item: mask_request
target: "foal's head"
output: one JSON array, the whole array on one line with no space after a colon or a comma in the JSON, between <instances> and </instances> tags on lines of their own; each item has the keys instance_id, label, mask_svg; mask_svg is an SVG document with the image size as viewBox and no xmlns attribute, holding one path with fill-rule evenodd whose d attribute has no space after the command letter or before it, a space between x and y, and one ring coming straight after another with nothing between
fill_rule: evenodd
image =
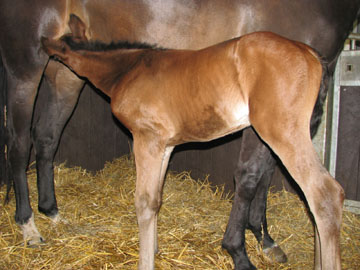
<instances>
[{"instance_id":1,"label":"foal's head","mask_svg":"<svg viewBox=\"0 0 360 270\"><path fill-rule=\"evenodd\" d=\"M162 50L153 45L149 45L145 43L131 43L127 41L122 41L115 43L106 44L98 41L88 41L85 35L86 27L84 23L75 15L71 15L68 23L71 33L66 34L59 39L51 39L44 37L41 38L42 46L43 50L50 56L52 56L67 66L81 77L85 77L95 86L105 92L108 92L112 82L129 71L134 67L134 63L139 63L138 59L142 58L145 54L144 50L153 49Z\"/></svg>"},{"instance_id":2,"label":"foal's head","mask_svg":"<svg viewBox=\"0 0 360 270\"><path fill-rule=\"evenodd\" d=\"M58 60L63 61L67 59L67 54L70 49L69 42L74 44L78 43L87 42L87 38L85 34L86 28L85 24L81 20L80 18L73 14L71 14L68 24L71 31L71 33L66 34L57 40L51 39L45 37L41 37L41 41L43 50L50 56L54 55Z\"/></svg>"},{"instance_id":3,"label":"foal's head","mask_svg":"<svg viewBox=\"0 0 360 270\"><path fill-rule=\"evenodd\" d=\"M159 48L155 45L145 43L137 42L120 41L115 43L106 44L98 41L88 41L88 40L85 34L86 30L86 26L80 18L73 14L71 14L70 19L68 23L71 33L65 34L61 38L56 40L43 37L41 39L42 47L45 52L50 56L52 56L66 64L70 64L67 61L70 56L72 52L84 51L91 52L106 52L113 51L120 49L149 49L164 50L163 48Z\"/></svg>"}]
</instances>

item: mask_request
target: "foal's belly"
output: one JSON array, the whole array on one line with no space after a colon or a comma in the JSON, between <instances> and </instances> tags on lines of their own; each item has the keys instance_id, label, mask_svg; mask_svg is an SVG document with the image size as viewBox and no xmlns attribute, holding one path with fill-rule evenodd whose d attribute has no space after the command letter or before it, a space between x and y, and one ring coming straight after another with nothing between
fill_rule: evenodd
<instances>
[{"instance_id":1,"label":"foal's belly","mask_svg":"<svg viewBox=\"0 0 360 270\"><path fill-rule=\"evenodd\" d=\"M229 108L226 114L224 114L224 119L227 123L227 128L224 129L222 134L213 139L219 138L224 136L241 130L249 126L250 126L249 113L249 109L248 105L243 103L244 102L240 102L234 106Z\"/></svg>"},{"instance_id":2,"label":"foal's belly","mask_svg":"<svg viewBox=\"0 0 360 270\"><path fill-rule=\"evenodd\" d=\"M204 141L210 141L238 131L250 125L249 116L249 110L247 105L242 102L238 102L237 104L225 106L207 106L201 111L195 113L190 117L183 121L179 128L178 133L176 137L180 139L180 142Z\"/></svg>"}]
</instances>

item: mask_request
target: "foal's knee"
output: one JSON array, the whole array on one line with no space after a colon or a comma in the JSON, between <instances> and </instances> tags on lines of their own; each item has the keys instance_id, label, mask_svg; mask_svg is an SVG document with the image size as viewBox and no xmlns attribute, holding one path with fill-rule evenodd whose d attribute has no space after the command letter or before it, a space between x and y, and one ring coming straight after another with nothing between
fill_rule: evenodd
<instances>
[{"instance_id":1,"label":"foal's knee","mask_svg":"<svg viewBox=\"0 0 360 270\"><path fill-rule=\"evenodd\" d=\"M161 205L161 202L159 198L150 195L150 194L145 193L140 195L136 195L135 199L135 203L136 211L139 221L143 221L145 222L151 219L158 212Z\"/></svg>"}]
</instances>

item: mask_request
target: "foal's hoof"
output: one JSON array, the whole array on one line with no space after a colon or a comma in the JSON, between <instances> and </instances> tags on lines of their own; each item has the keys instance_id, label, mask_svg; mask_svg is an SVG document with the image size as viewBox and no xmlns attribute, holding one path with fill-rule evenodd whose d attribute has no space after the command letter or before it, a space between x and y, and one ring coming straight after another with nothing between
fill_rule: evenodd
<instances>
[{"instance_id":1,"label":"foal's hoof","mask_svg":"<svg viewBox=\"0 0 360 270\"><path fill-rule=\"evenodd\" d=\"M274 245L274 246L266 248L263 249L263 252L266 256L271 262L283 263L287 262L287 257L285 253L283 251L278 245Z\"/></svg>"}]
</instances>

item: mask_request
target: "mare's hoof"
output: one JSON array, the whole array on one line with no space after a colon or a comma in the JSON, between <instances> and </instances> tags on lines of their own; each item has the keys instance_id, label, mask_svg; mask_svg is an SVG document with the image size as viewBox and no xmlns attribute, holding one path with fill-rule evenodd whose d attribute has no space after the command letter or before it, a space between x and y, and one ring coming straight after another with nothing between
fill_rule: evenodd
<instances>
[{"instance_id":1,"label":"mare's hoof","mask_svg":"<svg viewBox=\"0 0 360 270\"><path fill-rule=\"evenodd\" d=\"M28 221L20 226L22 230L24 242L25 243L29 246L34 246L43 244L45 241L37 229L37 228L34 222L34 218L33 213L32 215Z\"/></svg>"},{"instance_id":2,"label":"mare's hoof","mask_svg":"<svg viewBox=\"0 0 360 270\"><path fill-rule=\"evenodd\" d=\"M68 220L64 218L59 214L57 212L57 214L53 216L49 216L49 217L53 223L53 224L57 224L61 223L65 224L69 224Z\"/></svg>"},{"instance_id":3,"label":"mare's hoof","mask_svg":"<svg viewBox=\"0 0 360 270\"><path fill-rule=\"evenodd\" d=\"M251 264L246 266L239 264L241 265L236 265L235 268L235 270L256 270L257 268L253 265Z\"/></svg>"},{"instance_id":4,"label":"mare's hoof","mask_svg":"<svg viewBox=\"0 0 360 270\"><path fill-rule=\"evenodd\" d=\"M285 253L283 251L278 245L274 245L274 246L267 248L265 248L264 247L263 252L266 256L271 262L283 263L287 262L287 257Z\"/></svg>"},{"instance_id":5,"label":"mare's hoof","mask_svg":"<svg viewBox=\"0 0 360 270\"><path fill-rule=\"evenodd\" d=\"M27 239L26 241L26 245L29 247L35 247L40 245L44 245L45 244L45 240L44 238L40 236L41 237L37 237L32 239Z\"/></svg>"}]
</instances>

